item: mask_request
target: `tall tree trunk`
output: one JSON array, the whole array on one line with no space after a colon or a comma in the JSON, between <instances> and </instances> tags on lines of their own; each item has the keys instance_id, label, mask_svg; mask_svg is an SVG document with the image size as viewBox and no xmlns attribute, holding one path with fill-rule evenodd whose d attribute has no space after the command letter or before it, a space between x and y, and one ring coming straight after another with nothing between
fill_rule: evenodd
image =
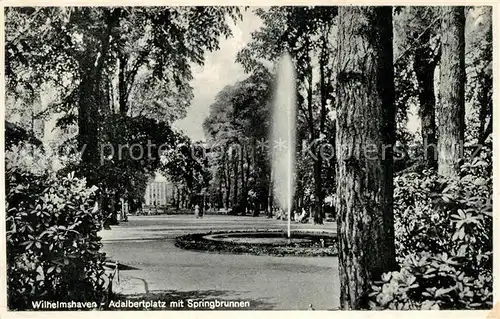
<instances>
[{"instance_id":1,"label":"tall tree trunk","mask_svg":"<svg viewBox=\"0 0 500 319\"><path fill-rule=\"evenodd\" d=\"M102 84L106 57L108 56L110 45L110 39L113 28L117 26L119 17L119 12L113 9L106 12L106 29L102 35L100 50L94 54L88 53L77 57L79 62L80 78L80 82L78 94L79 103L78 104L78 127L79 131L78 136L79 149L83 149L82 162L85 168L85 173L90 183L97 183L95 174L99 161L99 126L101 109L107 107L107 101L104 95Z\"/></svg>"},{"instance_id":2,"label":"tall tree trunk","mask_svg":"<svg viewBox=\"0 0 500 319\"><path fill-rule=\"evenodd\" d=\"M125 115L127 115L128 110L127 99L127 86L125 78L127 59L123 53L119 52L119 59L118 57L119 65L118 83L119 91L119 95L118 93L119 99L119 108L120 114Z\"/></svg>"},{"instance_id":3,"label":"tall tree trunk","mask_svg":"<svg viewBox=\"0 0 500 319\"><path fill-rule=\"evenodd\" d=\"M247 146L246 151L246 155L245 160L246 158L245 178L245 203L246 205L250 205L251 209L255 209L255 205L253 207L254 201L250 201L252 202L248 203L249 190L250 186L249 183L250 177L251 157L250 151L251 147ZM253 214L255 217L255 210ZM256 147L252 148L255 149L255 148Z\"/></svg>"},{"instance_id":4,"label":"tall tree trunk","mask_svg":"<svg viewBox=\"0 0 500 319\"><path fill-rule=\"evenodd\" d=\"M392 35L392 7L339 7L339 16L338 38L339 44L338 59L340 68L337 81L338 99L336 144L337 148L337 185L336 194L337 198L339 254L339 269L341 288L340 304L343 309L362 309L367 307L369 284L370 280L379 279L382 273L396 268L394 238L393 201L393 165L392 150L395 140L395 115L394 100Z\"/></svg>"},{"instance_id":5,"label":"tall tree trunk","mask_svg":"<svg viewBox=\"0 0 500 319\"><path fill-rule=\"evenodd\" d=\"M459 168L456 164L460 158L463 147L465 122L464 116L465 112L465 38L464 34L465 22L465 18L464 7L452 6L442 7L441 43L442 51L440 69L440 100L438 116L439 129L438 148L438 171L440 175L457 178L459 173Z\"/></svg>"},{"instance_id":6,"label":"tall tree trunk","mask_svg":"<svg viewBox=\"0 0 500 319\"><path fill-rule=\"evenodd\" d=\"M99 113L100 95L98 83L98 76L94 66L94 60L90 57L84 57L80 62L80 81L78 95L79 104L78 105L78 145L80 150L82 150L82 164L85 165L85 174L90 183L96 182L95 173L99 163L99 147L98 143L99 123Z\"/></svg>"},{"instance_id":7,"label":"tall tree trunk","mask_svg":"<svg viewBox=\"0 0 500 319\"><path fill-rule=\"evenodd\" d=\"M478 139L478 145L484 145L486 140L493 130L493 118L492 109L493 105L492 92L493 83L491 71L486 71L492 69L492 45L486 51L485 49L482 55L483 60L487 61L488 63L481 72L481 77L478 101L480 106L479 118L480 120L480 127ZM485 17L484 22L487 31L485 35L485 40L491 43L492 41L492 7L485 7L483 17Z\"/></svg>"},{"instance_id":8,"label":"tall tree trunk","mask_svg":"<svg viewBox=\"0 0 500 319\"><path fill-rule=\"evenodd\" d=\"M242 214L245 215L246 213L246 207L247 203L246 198L246 183L245 179L244 160L244 156L245 150L244 143L242 143L241 148L240 157L240 161L241 181L241 206Z\"/></svg>"},{"instance_id":9,"label":"tall tree trunk","mask_svg":"<svg viewBox=\"0 0 500 319\"><path fill-rule=\"evenodd\" d=\"M175 208L178 210L180 208L181 202L181 191L177 186L177 199L175 203Z\"/></svg>"},{"instance_id":10,"label":"tall tree trunk","mask_svg":"<svg viewBox=\"0 0 500 319\"><path fill-rule=\"evenodd\" d=\"M420 106L421 130L422 141L424 148L425 159L426 167L431 168L437 168L437 149L436 130L435 107L436 102L434 88L434 72L437 64L438 58L433 56L433 53L427 45L417 48L415 54L415 72L418 83L418 95ZM427 43L430 37L429 32L426 32L422 38L422 42Z\"/></svg>"},{"instance_id":11,"label":"tall tree trunk","mask_svg":"<svg viewBox=\"0 0 500 319\"><path fill-rule=\"evenodd\" d=\"M175 199L176 198L175 191L176 186L172 184L172 206L176 207L177 209L177 207Z\"/></svg>"},{"instance_id":12,"label":"tall tree trunk","mask_svg":"<svg viewBox=\"0 0 500 319\"><path fill-rule=\"evenodd\" d=\"M226 179L226 209L230 209L231 205L230 201L231 191L231 180L230 165L226 156L224 156L224 163L225 163L224 167Z\"/></svg>"},{"instance_id":13,"label":"tall tree trunk","mask_svg":"<svg viewBox=\"0 0 500 319\"><path fill-rule=\"evenodd\" d=\"M319 137L325 132L326 110L326 93L325 72L324 68L326 63L324 55L326 53L321 53L319 69L320 73L320 116L319 114L320 120L319 130L316 138L320 138L320 140L315 151L315 158L313 170L314 178L314 193L315 197L314 220L314 224L323 224L324 216L324 211L323 206L324 200L322 180L322 164L323 160L321 152L321 146L324 140Z\"/></svg>"},{"instance_id":14,"label":"tall tree trunk","mask_svg":"<svg viewBox=\"0 0 500 319\"><path fill-rule=\"evenodd\" d=\"M313 75L311 61L309 61L308 68L308 73L307 100L308 120L309 138L311 143L313 143L313 152L314 156L313 161L313 171L314 193L315 200L313 210L313 219L315 224L322 224L321 211L321 204L320 200L321 196L321 189L322 185L321 178L321 164L320 145L316 145L316 140L318 137L317 131L316 131L314 126L313 107Z\"/></svg>"},{"instance_id":15,"label":"tall tree trunk","mask_svg":"<svg viewBox=\"0 0 500 319\"><path fill-rule=\"evenodd\" d=\"M272 167L270 169L268 184L268 217L272 217L274 212L273 213L274 203L274 192L273 177L274 179L273 172L274 174Z\"/></svg>"},{"instance_id":16,"label":"tall tree trunk","mask_svg":"<svg viewBox=\"0 0 500 319\"><path fill-rule=\"evenodd\" d=\"M217 205L219 209L222 207L223 203L223 190L222 192L223 185L222 187L223 181L223 173L219 171L218 189L217 204Z\"/></svg>"},{"instance_id":17,"label":"tall tree trunk","mask_svg":"<svg viewBox=\"0 0 500 319\"><path fill-rule=\"evenodd\" d=\"M233 206L237 206L238 204L238 181L239 177L238 162L238 156L237 152L233 150L233 157L232 155L233 160L234 178L234 183L233 202Z\"/></svg>"}]
</instances>

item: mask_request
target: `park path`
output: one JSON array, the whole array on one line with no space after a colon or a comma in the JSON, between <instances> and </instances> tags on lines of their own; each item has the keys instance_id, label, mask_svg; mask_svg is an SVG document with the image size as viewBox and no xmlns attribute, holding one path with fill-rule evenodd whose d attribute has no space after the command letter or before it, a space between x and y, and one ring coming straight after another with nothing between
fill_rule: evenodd
<instances>
[{"instance_id":1,"label":"park path","mask_svg":"<svg viewBox=\"0 0 500 319\"><path fill-rule=\"evenodd\" d=\"M100 233L104 245L103 250L110 259L117 260L124 266L119 275L119 283L116 279L113 287L116 291L136 300L143 298L160 300L165 296L176 296L180 299L231 300L250 301L250 309L259 309L306 310L311 303L315 309L322 310L333 309L338 306L339 292L337 265L337 257L280 257L220 254L182 250L174 245L175 237L183 234L197 232L207 232L211 230L262 229L286 229L286 222L259 217L221 216L207 215L202 219L196 219L190 215L162 215L160 216L132 216L129 220ZM334 223L330 223L323 226L304 224L292 224L292 229L319 229L335 231Z\"/></svg>"}]
</instances>

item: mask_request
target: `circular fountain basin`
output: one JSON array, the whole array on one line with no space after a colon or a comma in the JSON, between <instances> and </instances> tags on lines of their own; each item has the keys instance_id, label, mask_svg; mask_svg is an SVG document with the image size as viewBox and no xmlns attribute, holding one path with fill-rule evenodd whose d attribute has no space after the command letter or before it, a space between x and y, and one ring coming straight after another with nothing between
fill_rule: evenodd
<instances>
[{"instance_id":1,"label":"circular fountain basin","mask_svg":"<svg viewBox=\"0 0 500 319\"><path fill-rule=\"evenodd\" d=\"M202 237L208 240L225 242L236 243L253 244L276 245L283 245L305 243L310 243L313 241L309 238L296 238L298 237L287 238L286 235L280 232L247 232L243 233L233 233L211 234Z\"/></svg>"},{"instance_id":2,"label":"circular fountain basin","mask_svg":"<svg viewBox=\"0 0 500 319\"><path fill-rule=\"evenodd\" d=\"M336 256L337 252L336 238L336 234L330 232L316 231L292 231L290 240L287 236L286 232L279 230L255 230L253 231L225 231L186 235L176 238L176 246L183 249L223 253L242 254L261 255L284 256Z\"/></svg>"}]
</instances>

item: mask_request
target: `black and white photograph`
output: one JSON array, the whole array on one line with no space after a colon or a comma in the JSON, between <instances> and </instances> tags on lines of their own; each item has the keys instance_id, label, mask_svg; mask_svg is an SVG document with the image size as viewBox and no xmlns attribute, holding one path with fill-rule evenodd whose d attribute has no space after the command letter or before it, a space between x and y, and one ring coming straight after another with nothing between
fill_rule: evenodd
<instances>
[{"instance_id":1,"label":"black and white photograph","mask_svg":"<svg viewBox=\"0 0 500 319\"><path fill-rule=\"evenodd\" d=\"M362 310L434 311L469 310L493 314L493 158L493 94L495 67L493 56L496 4L419 6L322 4L253 6L242 3L235 6L186 5L108 5L76 6L42 3L36 6L3 6L4 190L0 269L4 270L6 303L1 312L98 311L198 311L298 310L303 311Z\"/></svg>"}]
</instances>

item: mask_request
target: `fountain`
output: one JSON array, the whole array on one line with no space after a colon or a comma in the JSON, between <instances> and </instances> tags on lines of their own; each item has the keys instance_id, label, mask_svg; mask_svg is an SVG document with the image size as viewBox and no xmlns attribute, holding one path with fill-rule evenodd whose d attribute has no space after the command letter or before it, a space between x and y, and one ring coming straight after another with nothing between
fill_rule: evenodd
<instances>
[{"instance_id":1,"label":"fountain","mask_svg":"<svg viewBox=\"0 0 500 319\"><path fill-rule=\"evenodd\" d=\"M288 216L287 235L290 239L291 232L290 228L291 218L292 201L295 185L294 177L295 173L295 156L296 106L295 73L293 63L289 54L284 54L281 59L278 66L277 81L273 106L270 139L271 159L271 165L273 173L273 187L274 195L282 209L287 212Z\"/></svg>"},{"instance_id":2,"label":"fountain","mask_svg":"<svg viewBox=\"0 0 500 319\"><path fill-rule=\"evenodd\" d=\"M185 249L238 254L268 255L319 256L333 256L337 254L336 245L336 234L330 229L315 230L300 229L294 230L292 239L291 226L292 200L295 188L295 164L296 100L295 77L294 67L290 55L284 54L279 62L273 105L269 146L271 153L271 160L274 196L280 206L288 215L287 231L286 236L281 228L272 227L272 222L267 229L251 229L214 231L184 235L176 238L176 246Z\"/></svg>"}]
</instances>

